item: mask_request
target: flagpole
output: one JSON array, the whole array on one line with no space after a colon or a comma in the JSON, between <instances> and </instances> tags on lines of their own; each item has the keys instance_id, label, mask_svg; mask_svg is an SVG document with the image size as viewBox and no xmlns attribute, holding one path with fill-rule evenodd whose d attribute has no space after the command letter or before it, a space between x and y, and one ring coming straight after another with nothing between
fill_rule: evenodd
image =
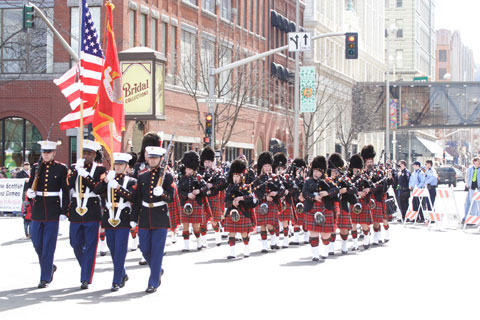
<instances>
[{"instance_id":1,"label":"flagpole","mask_svg":"<svg viewBox=\"0 0 480 320\"><path fill-rule=\"evenodd\" d=\"M79 130L77 136L78 145L77 146L77 161L83 158L83 102L83 98L81 98L80 108L80 121ZM82 0L79 0L78 14L79 18L78 43L78 55L80 67L80 78L81 76L81 56L82 34L82 17L83 11ZM82 186L82 178L80 175L79 180L79 191L80 199L84 198L83 197ZM81 87L83 84L81 81ZM81 92L80 95L82 97Z\"/></svg>"}]
</instances>

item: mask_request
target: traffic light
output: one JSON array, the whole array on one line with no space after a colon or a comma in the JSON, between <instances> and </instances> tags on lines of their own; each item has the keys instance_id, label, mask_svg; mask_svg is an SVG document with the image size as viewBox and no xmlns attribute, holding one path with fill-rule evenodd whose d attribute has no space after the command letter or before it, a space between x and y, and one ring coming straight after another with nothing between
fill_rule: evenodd
<instances>
[{"instance_id":1,"label":"traffic light","mask_svg":"<svg viewBox=\"0 0 480 320\"><path fill-rule=\"evenodd\" d=\"M210 139L211 138L207 136L203 138L203 141L204 147L207 146L209 146L211 141Z\"/></svg>"},{"instance_id":2,"label":"traffic light","mask_svg":"<svg viewBox=\"0 0 480 320\"><path fill-rule=\"evenodd\" d=\"M212 122L213 118L212 114L207 114L206 117L205 133L208 137L209 136L212 134Z\"/></svg>"},{"instance_id":3,"label":"traffic light","mask_svg":"<svg viewBox=\"0 0 480 320\"><path fill-rule=\"evenodd\" d=\"M358 33L346 33L345 54L345 59L358 59Z\"/></svg>"},{"instance_id":4,"label":"traffic light","mask_svg":"<svg viewBox=\"0 0 480 320\"><path fill-rule=\"evenodd\" d=\"M26 30L30 28L33 28L34 24L34 10L33 6L28 5L24 5L23 10L23 29Z\"/></svg>"}]
</instances>

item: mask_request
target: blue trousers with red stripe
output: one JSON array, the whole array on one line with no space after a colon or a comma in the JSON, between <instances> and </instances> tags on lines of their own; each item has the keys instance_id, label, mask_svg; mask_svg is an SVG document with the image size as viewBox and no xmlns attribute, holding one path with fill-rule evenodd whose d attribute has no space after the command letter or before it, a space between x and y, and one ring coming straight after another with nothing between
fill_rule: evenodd
<instances>
[{"instance_id":1,"label":"blue trousers with red stripe","mask_svg":"<svg viewBox=\"0 0 480 320\"><path fill-rule=\"evenodd\" d=\"M56 248L59 225L59 221L46 222L32 221L31 226L31 236L32 242L39 259L41 273L40 280L51 282L52 278L53 264L55 250Z\"/></svg>"},{"instance_id":2,"label":"blue trousers with red stripe","mask_svg":"<svg viewBox=\"0 0 480 320\"><path fill-rule=\"evenodd\" d=\"M111 254L114 267L113 284L120 284L123 278L126 274L125 265L125 261L128 249L128 244L130 229L126 228L122 228L118 229L105 229L106 239L107 245L109 249Z\"/></svg>"},{"instance_id":3,"label":"blue trousers with red stripe","mask_svg":"<svg viewBox=\"0 0 480 320\"><path fill-rule=\"evenodd\" d=\"M152 286L156 288L160 286L160 280L164 251L168 229L139 229L139 235L140 249L150 268L150 275L148 283L148 286Z\"/></svg>"},{"instance_id":4,"label":"blue trousers with red stripe","mask_svg":"<svg viewBox=\"0 0 480 320\"><path fill-rule=\"evenodd\" d=\"M91 284L95 265L97 247L99 238L99 230L100 222L86 222L84 223L70 223L70 244L72 247L77 260L81 268L81 282L86 281Z\"/></svg>"}]
</instances>

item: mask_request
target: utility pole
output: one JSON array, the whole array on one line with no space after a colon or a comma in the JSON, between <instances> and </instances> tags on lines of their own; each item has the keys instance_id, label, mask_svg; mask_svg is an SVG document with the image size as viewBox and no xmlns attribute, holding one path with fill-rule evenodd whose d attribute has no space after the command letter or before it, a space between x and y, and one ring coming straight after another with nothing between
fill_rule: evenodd
<instances>
[{"instance_id":1,"label":"utility pole","mask_svg":"<svg viewBox=\"0 0 480 320\"><path fill-rule=\"evenodd\" d=\"M294 158L297 158L299 155L299 107L300 109L299 102L299 52L295 52L295 76L294 99ZM300 20L299 18L300 14L300 10L299 0L296 0L296 32L299 33L299 26Z\"/></svg>"}]
</instances>

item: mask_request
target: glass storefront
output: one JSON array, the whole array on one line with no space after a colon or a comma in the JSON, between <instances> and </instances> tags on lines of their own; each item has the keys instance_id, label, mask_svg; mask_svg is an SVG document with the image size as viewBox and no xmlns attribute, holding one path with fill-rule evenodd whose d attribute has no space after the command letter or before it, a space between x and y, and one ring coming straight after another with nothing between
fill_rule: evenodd
<instances>
[{"instance_id":1,"label":"glass storefront","mask_svg":"<svg viewBox=\"0 0 480 320\"><path fill-rule=\"evenodd\" d=\"M8 118L0 119L0 166L4 166L10 169L17 167L21 167L24 161L28 161L31 163L38 162L40 155L40 147L37 142L42 139L40 132L31 122L25 119L17 117L10 117Z\"/></svg>"}]
</instances>

